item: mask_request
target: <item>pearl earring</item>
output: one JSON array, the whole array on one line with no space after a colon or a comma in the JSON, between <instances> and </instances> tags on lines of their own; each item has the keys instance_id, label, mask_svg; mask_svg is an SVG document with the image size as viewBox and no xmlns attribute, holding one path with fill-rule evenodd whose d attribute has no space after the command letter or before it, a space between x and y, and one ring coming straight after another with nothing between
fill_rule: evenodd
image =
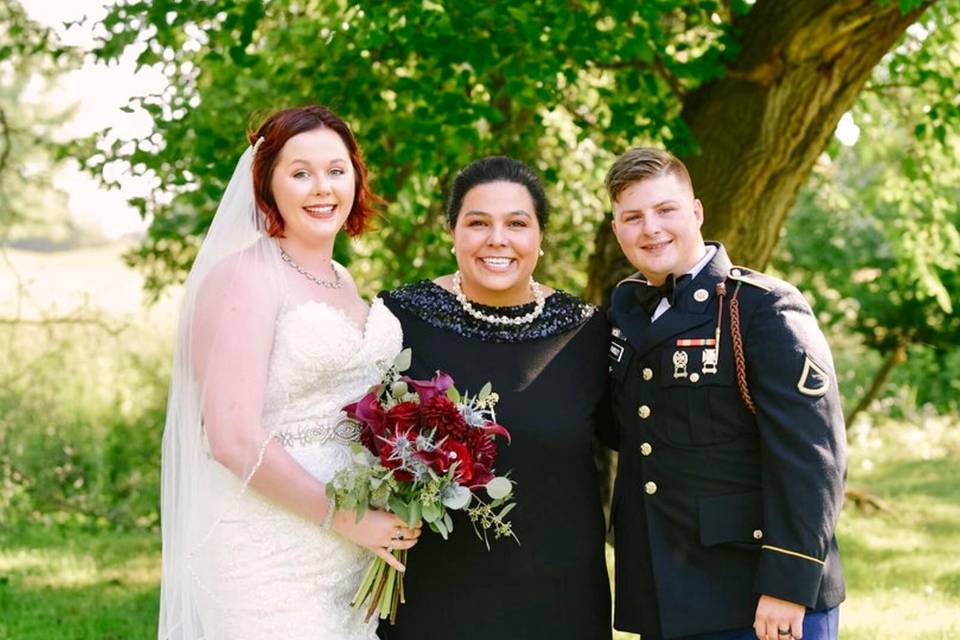
<instances>
[{"instance_id":1,"label":"pearl earring","mask_svg":"<svg viewBox=\"0 0 960 640\"><path fill-rule=\"evenodd\" d=\"M539 256L541 256L541 257L545 255L543 250L541 247L539 250Z\"/></svg>"},{"instance_id":2,"label":"pearl earring","mask_svg":"<svg viewBox=\"0 0 960 640\"><path fill-rule=\"evenodd\" d=\"M455 247L451 247L450 249L450 253L455 255L456 251L455 252Z\"/></svg>"}]
</instances>

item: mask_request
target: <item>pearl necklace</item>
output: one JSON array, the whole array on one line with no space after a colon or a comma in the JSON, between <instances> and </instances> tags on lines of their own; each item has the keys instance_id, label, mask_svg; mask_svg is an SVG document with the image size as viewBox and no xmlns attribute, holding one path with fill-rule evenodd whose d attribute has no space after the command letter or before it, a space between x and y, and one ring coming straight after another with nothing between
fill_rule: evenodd
<instances>
[{"instance_id":1,"label":"pearl necklace","mask_svg":"<svg viewBox=\"0 0 960 640\"><path fill-rule=\"evenodd\" d=\"M462 289L462 278L459 270L454 273L452 279L453 293L465 312L476 319L495 325L520 325L530 323L542 314L545 304L545 298L541 286L530 276L530 286L536 305L533 311L518 317L508 317L501 315L488 315L476 309L466 297Z\"/></svg>"},{"instance_id":2,"label":"pearl necklace","mask_svg":"<svg viewBox=\"0 0 960 640\"><path fill-rule=\"evenodd\" d=\"M286 252L281 249L281 260L312 282L320 286L328 288L337 289L341 288L343 284L340 274L331 262L330 266L335 278L334 282L322 280L303 268L292 259Z\"/></svg>"}]
</instances>

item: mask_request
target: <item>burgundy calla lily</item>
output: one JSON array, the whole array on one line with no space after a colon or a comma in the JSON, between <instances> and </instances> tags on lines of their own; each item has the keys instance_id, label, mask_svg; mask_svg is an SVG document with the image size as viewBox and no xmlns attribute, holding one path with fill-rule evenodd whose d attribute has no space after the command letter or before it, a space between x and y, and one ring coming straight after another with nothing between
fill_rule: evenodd
<instances>
[{"instance_id":1,"label":"burgundy calla lily","mask_svg":"<svg viewBox=\"0 0 960 640\"><path fill-rule=\"evenodd\" d=\"M438 395L445 394L447 390L454 385L453 379L447 374L438 370L430 381L413 379L406 376L401 377L401 380L406 383L416 391L422 405Z\"/></svg>"}]
</instances>

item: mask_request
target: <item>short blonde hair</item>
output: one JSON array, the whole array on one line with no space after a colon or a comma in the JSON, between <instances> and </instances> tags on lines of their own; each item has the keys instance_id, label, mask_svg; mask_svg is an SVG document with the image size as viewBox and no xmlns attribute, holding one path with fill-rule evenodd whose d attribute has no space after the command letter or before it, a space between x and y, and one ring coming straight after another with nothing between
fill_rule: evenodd
<instances>
[{"instance_id":1,"label":"short blonde hair","mask_svg":"<svg viewBox=\"0 0 960 640\"><path fill-rule=\"evenodd\" d=\"M692 188L692 182L687 169L683 163L670 152L656 148L646 147L636 147L628 150L617 159L608 171L605 181L606 188L612 203L617 201L622 192L633 183L665 175L673 175Z\"/></svg>"}]
</instances>

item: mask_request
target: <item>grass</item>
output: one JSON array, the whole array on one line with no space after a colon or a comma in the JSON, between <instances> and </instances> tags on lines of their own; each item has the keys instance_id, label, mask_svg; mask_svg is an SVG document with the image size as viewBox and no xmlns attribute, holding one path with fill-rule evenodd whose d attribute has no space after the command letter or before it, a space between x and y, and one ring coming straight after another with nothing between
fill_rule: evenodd
<instances>
[{"instance_id":1,"label":"grass","mask_svg":"<svg viewBox=\"0 0 960 640\"><path fill-rule=\"evenodd\" d=\"M84 289L101 276L86 272L70 280L78 265L69 261L47 274L26 255L14 256L40 290L36 301L19 299L9 274L0 269L0 318L22 308L25 320L38 319L47 299L65 300L107 311L111 326L119 316L126 328L107 337L96 325L0 326L0 462L0 640L135 640L155 637L159 588L159 536L156 531L157 465L169 352L171 307L146 313L140 307L138 282L100 288L98 296ZM857 423L851 435L849 486L877 495L889 510L867 514L847 505L838 530L849 598L840 610L843 640L943 639L960 637L960 425L956 416L944 418L913 412L903 422ZM106 251L100 258L103 272L117 270L117 257ZM635 635L617 634L617 640L637 639Z\"/></svg>"},{"instance_id":2,"label":"grass","mask_svg":"<svg viewBox=\"0 0 960 640\"><path fill-rule=\"evenodd\" d=\"M917 426L891 424L855 439L849 485L869 491L883 500L890 511L868 514L847 507L841 520L838 535L848 588L848 599L840 611L844 640L869 640L902 639L935 640L960 637L960 474L956 473L960 459L960 425L936 418L920 419Z\"/></svg>"},{"instance_id":3,"label":"grass","mask_svg":"<svg viewBox=\"0 0 960 640\"><path fill-rule=\"evenodd\" d=\"M960 450L955 443L923 450L926 458L917 457L917 429L890 424L876 430L865 441L853 446L850 485L874 493L890 510L866 514L848 505L840 521L839 535L849 596L841 611L843 640L943 639L960 637L960 500L960 474L956 473ZM36 525L0 535L0 608L4 613L0 625L0 638L21 640L76 639L129 640L155 637L159 567L157 534L149 532L85 531ZM940 438L956 442L956 424ZM638 637L618 633L618 640Z\"/></svg>"},{"instance_id":4,"label":"grass","mask_svg":"<svg viewBox=\"0 0 960 640\"><path fill-rule=\"evenodd\" d=\"M159 592L159 541L155 534L147 532L103 532L93 533L44 528L32 528L12 535L7 531L0 540L0 638L14 640L52 639L65 640L135 640L156 638L156 624Z\"/></svg>"}]
</instances>

